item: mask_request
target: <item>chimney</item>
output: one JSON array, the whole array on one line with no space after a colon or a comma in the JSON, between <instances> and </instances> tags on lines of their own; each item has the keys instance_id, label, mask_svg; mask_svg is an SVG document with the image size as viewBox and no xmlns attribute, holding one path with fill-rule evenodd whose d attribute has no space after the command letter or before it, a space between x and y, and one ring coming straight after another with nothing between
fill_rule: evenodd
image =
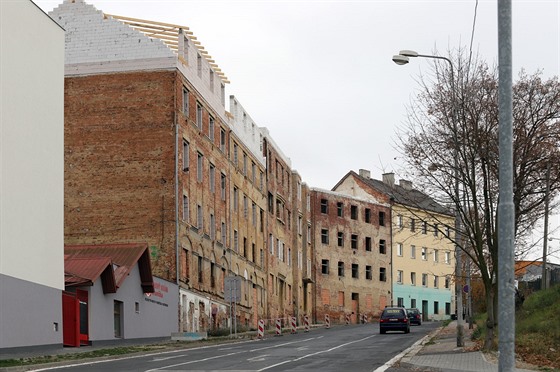
<instances>
[{"instance_id":1,"label":"chimney","mask_svg":"<svg viewBox=\"0 0 560 372\"><path fill-rule=\"evenodd\" d=\"M399 181L399 185L406 190L412 190L412 182L408 180L400 179Z\"/></svg>"},{"instance_id":2,"label":"chimney","mask_svg":"<svg viewBox=\"0 0 560 372\"><path fill-rule=\"evenodd\" d=\"M371 177L371 172L369 170L363 169L359 169L359 175L364 178L370 179Z\"/></svg>"},{"instance_id":3,"label":"chimney","mask_svg":"<svg viewBox=\"0 0 560 372\"><path fill-rule=\"evenodd\" d=\"M392 187L394 186L395 182L395 180L394 173L384 173L382 176L383 183Z\"/></svg>"}]
</instances>

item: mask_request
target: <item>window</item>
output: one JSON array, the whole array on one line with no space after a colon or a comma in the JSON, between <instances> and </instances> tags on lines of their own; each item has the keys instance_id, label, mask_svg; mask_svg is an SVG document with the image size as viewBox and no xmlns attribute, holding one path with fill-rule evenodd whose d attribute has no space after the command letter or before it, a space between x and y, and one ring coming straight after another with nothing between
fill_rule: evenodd
<instances>
[{"instance_id":1,"label":"window","mask_svg":"<svg viewBox=\"0 0 560 372\"><path fill-rule=\"evenodd\" d=\"M221 173L221 193L221 199L224 200L226 199L226 175L223 173Z\"/></svg>"},{"instance_id":2,"label":"window","mask_svg":"<svg viewBox=\"0 0 560 372\"><path fill-rule=\"evenodd\" d=\"M403 228L403 217L402 215L398 215L397 218L397 227L399 228Z\"/></svg>"},{"instance_id":3,"label":"window","mask_svg":"<svg viewBox=\"0 0 560 372\"><path fill-rule=\"evenodd\" d=\"M244 194L243 197L243 217L246 218L248 217L248 200L246 196Z\"/></svg>"},{"instance_id":4,"label":"window","mask_svg":"<svg viewBox=\"0 0 560 372\"><path fill-rule=\"evenodd\" d=\"M411 278L410 276L411 281L411 285L415 286L416 284L416 274L415 272L411 272Z\"/></svg>"},{"instance_id":5,"label":"window","mask_svg":"<svg viewBox=\"0 0 560 372\"><path fill-rule=\"evenodd\" d=\"M123 336L123 302L115 300L114 301L114 334L115 338L122 338Z\"/></svg>"},{"instance_id":6,"label":"window","mask_svg":"<svg viewBox=\"0 0 560 372\"><path fill-rule=\"evenodd\" d=\"M274 255L274 238L272 234L269 234L269 247L270 253L273 257Z\"/></svg>"},{"instance_id":7,"label":"window","mask_svg":"<svg viewBox=\"0 0 560 372\"><path fill-rule=\"evenodd\" d=\"M417 307L416 304L416 299L411 299L411 308L415 308Z\"/></svg>"},{"instance_id":8,"label":"window","mask_svg":"<svg viewBox=\"0 0 560 372\"><path fill-rule=\"evenodd\" d=\"M433 259L435 263L439 262L439 252L436 248L433 252Z\"/></svg>"},{"instance_id":9,"label":"window","mask_svg":"<svg viewBox=\"0 0 560 372\"><path fill-rule=\"evenodd\" d=\"M188 196L184 195L183 196L183 221L189 222L189 203Z\"/></svg>"},{"instance_id":10,"label":"window","mask_svg":"<svg viewBox=\"0 0 560 372\"><path fill-rule=\"evenodd\" d=\"M351 248L354 249L358 249L358 235L356 234L352 234L351 237Z\"/></svg>"},{"instance_id":11,"label":"window","mask_svg":"<svg viewBox=\"0 0 560 372\"><path fill-rule=\"evenodd\" d=\"M203 258L200 256L198 256L198 282L201 283L203 282Z\"/></svg>"},{"instance_id":12,"label":"window","mask_svg":"<svg viewBox=\"0 0 560 372\"><path fill-rule=\"evenodd\" d=\"M214 165L210 163L209 166L209 185L210 191L211 193L215 193L215 167Z\"/></svg>"},{"instance_id":13,"label":"window","mask_svg":"<svg viewBox=\"0 0 560 372\"><path fill-rule=\"evenodd\" d=\"M139 302L135 302L135 311L136 313L140 313L140 306Z\"/></svg>"},{"instance_id":14,"label":"window","mask_svg":"<svg viewBox=\"0 0 560 372\"><path fill-rule=\"evenodd\" d=\"M439 314L439 303L438 301L434 301L434 314Z\"/></svg>"},{"instance_id":15,"label":"window","mask_svg":"<svg viewBox=\"0 0 560 372\"><path fill-rule=\"evenodd\" d=\"M202 108L201 104L197 102L196 120L196 124L199 130L202 130Z\"/></svg>"},{"instance_id":16,"label":"window","mask_svg":"<svg viewBox=\"0 0 560 372\"><path fill-rule=\"evenodd\" d=\"M202 230L203 228L203 214L202 207L201 205L197 205L197 228Z\"/></svg>"},{"instance_id":17,"label":"window","mask_svg":"<svg viewBox=\"0 0 560 372\"><path fill-rule=\"evenodd\" d=\"M303 221L302 216L298 216L297 229L298 234L301 235L302 235L303 229Z\"/></svg>"},{"instance_id":18,"label":"window","mask_svg":"<svg viewBox=\"0 0 560 372\"><path fill-rule=\"evenodd\" d=\"M187 172L189 169L190 158L189 151L190 146L188 141L183 140L183 171Z\"/></svg>"},{"instance_id":19,"label":"window","mask_svg":"<svg viewBox=\"0 0 560 372\"><path fill-rule=\"evenodd\" d=\"M225 152L226 140L226 133L224 129L222 128L220 128L220 150L223 152Z\"/></svg>"},{"instance_id":20,"label":"window","mask_svg":"<svg viewBox=\"0 0 560 372\"><path fill-rule=\"evenodd\" d=\"M234 143L233 150L233 161L235 166L237 167L238 165L238 147L237 143Z\"/></svg>"},{"instance_id":21,"label":"window","mask_svg":"<svg viewBox=\"0 0 560 372\"><path fill-rule=\"evenodd\" d=\"M251 169L251 179L253 184L255 184L256 178L256 165L252 160Z\"/></svg>"},{"instance_id":22,"label":"window","mask_svg":"<svg viewBox=\"0 0 560 372\"><path fill-rule=\"evenodd\" d=\"M344 262L339 261L338 264L338 276L340 277L344 277Z\"/></svg>"},{"instance_id":23,"label":"window","mask_svg":"<svg viewBox=\"0 0 560 372\"><path fill-rule=\"evenodd\" d=\"M344 245L344 233L342 232L338 232L337 237L337 242L339 247L343 247Z\"/></svg>"},{"instance_id":24,"label":"window","mask_svg":"<svg viewBox=\"0 0 560 372\"><path fill-rule=\"evenodd\" d=\"M328 229L321 229L321 240L322 244L329 244Z\"/></svg>"},{"instance_id":25,"label":"window","mask_svg":"<svg viewBox=\"0 0 560 372\"><path fill-rule=\"evenodd\" d=\"M365 237L365 250L368 251L372 251L372 241L371 237Z\"/></svg>"},{"instance_id":26,"label":"window","mask_svg":"<svg viewBox=\"0 0 560 372\"><path fill-rule=\"evenodd\" d=\"M239 246L238 235L238 231L236 230L234 230L234 250L235 252L239 252Z\"/></svg>"},{"instance_id":27,"label":"window","mask_svg":"<svg viewBox=\"0 0 560 372\"><path fill-rule=\"evenodd\" d=\"M411 245L411 259L415 259L416 257L416 247L413 245Z\"/></svg>"},{"instance_id":28,"label":"window","mask_svg":"<svg viewBox=\"0 0 560 372\"><path fill-rule=\"evenodd\" d=\"M403 255L403 244L401 243L397 243L397 256L398 256L402 257Z\"/></svg>"},{"instance_id":29,"label":"window","mask_svg":"<svg viewBox=\"0 0 560 372\"><path fill-rule=\"evenodd\" d=\"M321 270L322 274L329 274L329 260L323 259L322 261Z\"/></svg>"},{"instance_id":30,"label":"window","mask_svg":"<svg viewBox=\"0 0 560 372\"><path fill-rule=\"evenodd\" d=\"M434 236L436 236L437 237L439 233L439 228L438 224L434 224L434 231L433 229Z\"/></svg>"},{"instance_id":31,"label":"window","mask_svg":"<svg viewBox=\"0 0 560 372\"><path fill-rule=\"evenodd\" d=\"M379 214L379 226L385 226L385 212L380 211Z\"/></svg>"},{"instance_id":32,"label":"window","mask_svg":"<svg viewBox=\"0 0 560 372\"><path fill-rule=\"evenodd\" d=\"M448 237L450 237L450 227L446 225L445 228L445 235Z\"/></svg>"},{"instance_id":33,"label":"window","mask_svg":"<svg viewBox=\"0 0 560 372\"><path fill-rule=\"evenodd\" d=\"M397 273L397 283L399 284L403 284L403 272L402 270L398 270ZM401 306L403 305L398 305Z\"/></svg>"},{"instance_id":34,"label":"window","mask_svg":"<svg viewBox=\"0 0 560 372\"><path fill-rule=\"evenodd\" d=\"M247 155L244 151L243 153L243 173L246 177L247 173L248 162L247 159Z\"/></svg>"},{"instance_id":35,"label":"window","mask_svg":"<svg viewBox=\"0 0 560 372\"><path fill-rule=\"evenodd\" d=\"M380 268L379 275L379 280L383 282L386 282L386 268L382 268L384 267Z\"/></svg>"},{"instance_id":36,"label":"window","mask_svg":"<svg viewBox=\"0 0 560 372\"><path fill-rule=\"evenodd\" d=\"M446 289L449 289L450 287L450 279L447 275L445 278L445 284L444 284Z\"/></svg>"},{"instance_id":37,"label":"window","mask_svg":"<svg viewBox=\"0 0 560 372\"><path fill-rule=\"evenodd\" d=\"M397 306L400 307L404 307L404 299L402 297L398 297L397 300Z\"/></svg>"},{"instance_id":38,"label":"window","mask_svg":"<svg viewBox=\"0 0 560 372\"><path fill-rule=\"evenodd\" d=\"M343 291L339 291L338 294L338 306L343 307L344 307L345 302L344 299L344 293Z\"/></svg>"},{"instance_id":39,"label":"window","mask_svg":"<svg viewBox=\"0 0 560 372\"><path fill-rule=\"evenodd\" d=\"M203 155L200 153L198 153L197 156L197 178L198 182L202 182L203 180Z\"/></svg>"},{"instance_id":40,"label":"window","mask_svg":"<svg viewBox=\"0 0 560 372\"><path fill-rule=\"evenodd\" d=\"M428 277L427 279L427 274L423 273L422 276L422 286L427 287L427 283Z\"/></svg>"},{"instance_id":41,"label":"window","mask_svg":"<svg viewBox=\"0 0 560 372\"><path fill-rule=\"evenodd\" d=\"M450 252L448 251L446 251L444 255L445 264L450 264Z\"/></svg>"},{"instance_id":42,"label":"window","mask_svg":"<svg viewBox=\"0 0 560 372\"><path fill-rule=\"evenodd\" d=\"M213 241L215 239L216 231L215 222L215 218L214 214L210 214L210 237Z\"/></svg>"},{"instance_id":43,"label":"window","mask_svg":"<svg viewBox=\"0 0 560 372\"><path fill-rule=\"evenodd\" d=\"M210 265L210 283L211 287L215 287L216 282L215 284L216 279L215 274L215 265L216 264L212 263Z\"/></svg>"},{"instance_id":44,"label":"window","mask_svg":"<svg viewBox=\"0 0 560 372\"><path fill-rule=\"evenodd\" d=\"M451 303L446 302L445 305L445 315L450 315L451 311Z\"/></svg>"},{"instance_id":45,"label":"window","mask_svg":"<svg viewBox=\"0 0 560 372\"><path fill-rule=\"evenodd\" d=\"M209 76L210 90L213 94L214 90L214 71L210 69L209 72Z\"/></svg>"},{"instance_id":46,"label":"window","mask_svg":"<svg viewBox=\"0 0 560 372\"><path fill-rule=\"evenodd\" d=\"M351 219L356 220L357 220L358 216L358 207L354 205L351 205Z\"/></svg>"},{"instance_id":47,"label":"window","mask_svg":"<svg viewBox=\"0 0 560 372\"><path fill-rule=\"evenodd\" d=\"M337 216L339 217L343 217L343 203L341 202L337 202Z\"/></svg>"},{"instance_id":48,"label":"window","mask_svg":"<svg viewBox=\"0 0 560 372\"><path fill-rule=\"evenodd\" d=\"M365 222L367 223L371 223L371 210L369 208L365 208L364 217Z\"/></svg>"},{"instance_id":49,"label":"window","mask_svg":"<svg viewBox=\"0 0 560 372\"><path fill-rule=\"evenodd\" d=\"M366 279L368 280L372 280L372 266L368 265L366 265L365 274Z\"/></svg>"},{"instance_id":50,"label":"window","mask_svg":"<svg viewBox=\"0 0 560 372\"><path fill-rule=\"evenodd\" d=\"M422 246L421 252L422 260L426 261L427 259L427 248L423 247Z\"/></svg>"},{"instance_id":51,"label":"window","mask_svg":"<svg viewBox=\"0 0 560 372\"><path fill-rule=\"evenodd\" d=\"M352 264L352 278L359 278L359 265L357 264Z\"/></svg>"},{"instance_id":52,"label":"window","mask_svg":"<svg viewBox=\"0 0 560 372\"><path fill-rule=\"evenodd\" d=\"M436 274L436 276L434 276L434 288L439 288L439 278Z\"/></svg>"},{"instance_id":53,"label":"window","mask_svg":"<svg viewBox=\"0 0 560 372\"><path fill-rule=\"evenodd\" d=\"M427 234L427 223L426 221L422 221L422 234Z\"/></svg>"},{"instance_id":54,"label":"window","mask_svg":"<svg viewBox=\"0 0 560 372\"><path fill-rule=\"evenodd\" d=\"M183 87L183 111L184 115L188 117L189 111L189 92L186 87Z\"/></svg>"},{"instance_id":55,"label":"window","mask_svg":"<svg viewBox=\"0 0 560 372\"><path fill-rule=\"evenodd\" d=\"M238 193L238 188L236 187L234 187L233 194L233 207L236 212L238 209L238 204L239 200Z\"/></svg>"},{"instance_id":56,"label":"window","mask_svg":"<svg viewBox=\"0 0 560 372\"><path fill-rule=\"evenodd\" d=\"M321 211L321 213L326 214L328 214L328 201L325 199L321 199L320 205Z\"/></svg>"},{"instance_id":57,"label":"window","mask_svg":"<svg viewBox=\"0 0 560 372\"><path fill-rule=\"evenodd\" d=\"M384 239L380 239L379 242L379 253L382 254L386 254L386 244Z\"/></svg>"},{"instance_id":58,"label":"window","mask_svg":"<svg viewBox=\"0 0 560 372\"><path fill-rule=\"evenodd\" d=\"M257 215L256 204L254 203L252 203L252 225L255 226L256 226L257 222Z\"/></svg>"},{"instance_id":59,"label":"window","mask_svg":"<svg viewBox=\"0 0 560 372\"><path fill-rule=\"evenodd\" d=\"M226 239L227 235L226 226L225 222L222 222L221 225L221 240L222 244L226 245Z\"/></svg>"},{"instance_id":60,"label":"window","mask_svg":"<svg viewBox=\"0 0 560 372\"><path fill-rule=\"evenodd\" d=\"M410 230L411 232L415 232L415 220L416 219L412 218L410 220Z\"/></svg>"},{"instance_id":61,"label":"window","mask_svg":"<svg viewBox=\"0 0 560 372\"><path fill-rule=\"evenodd\" d=\"M209 116L209 121L208 136L211 140L212 144L214 142L215 130L215 119L211 116Z\"/></svg>"}]
</instances>

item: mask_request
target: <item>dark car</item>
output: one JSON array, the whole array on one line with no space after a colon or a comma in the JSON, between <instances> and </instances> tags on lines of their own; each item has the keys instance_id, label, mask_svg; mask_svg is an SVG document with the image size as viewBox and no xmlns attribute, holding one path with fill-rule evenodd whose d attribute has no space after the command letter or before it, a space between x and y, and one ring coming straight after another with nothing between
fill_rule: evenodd
<instances>
[{"instance_id":1,"label":"dark car","mask_svg":"<svg viewBox=\"0 0 560 372\"><path fill-rule=\"evenodd\" d=\"M406 309L410 322L410 324L414 324L421 325L422 321L421 315L420 311L416 308L410 308Z\"/></svg>"},{"instance_id":2,"label":"dark car","mask_svg":"<svg viewBox=\"0 0 560 372\"><path fill-rule=\"evenodd\" d=\"M384 334L388 331L402 331L405 333L410 333L410 321L406 309L401 307L386 307L383 311L381 315L379 323L380 325L380 333Z\"/></svg>"}]
</instances>

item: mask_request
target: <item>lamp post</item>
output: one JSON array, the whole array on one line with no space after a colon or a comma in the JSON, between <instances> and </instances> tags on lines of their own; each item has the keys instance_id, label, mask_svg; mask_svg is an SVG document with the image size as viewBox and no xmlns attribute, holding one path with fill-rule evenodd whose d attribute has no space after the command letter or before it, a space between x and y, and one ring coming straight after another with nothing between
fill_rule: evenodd
<instances>
[{"instance_id":1,"label":"lamp post","mask_svg":"<svg viewBox=\"0 0 560 372\"><path fill-rule=\"evenodd\" d=\"M401 50L398 55L394 55L392 59L396 64L401 65L408 64L410 58L420 57L433 59L444 60L449 63L451 75L452 105L452 124L454 140L454 149L455 153L454 160L454 174L455 180L454 185L455 209L455 248L456 262L455 273L456 279L455 288L457 300L456 306L457 310L457 347L464 347L464 338L462 291L461 283L459 281L461 274L461 250L459 242L460 236L459 192L458 149L457 126L458 116L456 95L454 77L454 67L451 60L443 56L418 54L418 52L410 50Z\"/></svg>"}]
</instances>

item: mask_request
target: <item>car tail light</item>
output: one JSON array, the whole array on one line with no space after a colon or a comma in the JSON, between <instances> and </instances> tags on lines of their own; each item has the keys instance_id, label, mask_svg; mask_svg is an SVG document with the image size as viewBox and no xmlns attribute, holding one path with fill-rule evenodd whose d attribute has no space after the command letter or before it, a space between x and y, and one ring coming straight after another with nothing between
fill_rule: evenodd
<instances>
[{"instance_id":1,"label":"car tail light","mask_svg":"<svg viewBox=\"0 0 560 372\"><path fill-rule=\"evenodd\" d=\"M408 321L408 317L407 319L406 317L402 319L404 321L402 322L407 322Z\"/></svg>"},{"instance_id":2,"label":"car tail light","mask_svg":"<svg viewBox=\"0 0 560 372\"><path fill-rule=\"evenodd\" d=\"M385 321L385 319L380 319L380 323L386 322Z\"/></svg>"}]
</instances>

